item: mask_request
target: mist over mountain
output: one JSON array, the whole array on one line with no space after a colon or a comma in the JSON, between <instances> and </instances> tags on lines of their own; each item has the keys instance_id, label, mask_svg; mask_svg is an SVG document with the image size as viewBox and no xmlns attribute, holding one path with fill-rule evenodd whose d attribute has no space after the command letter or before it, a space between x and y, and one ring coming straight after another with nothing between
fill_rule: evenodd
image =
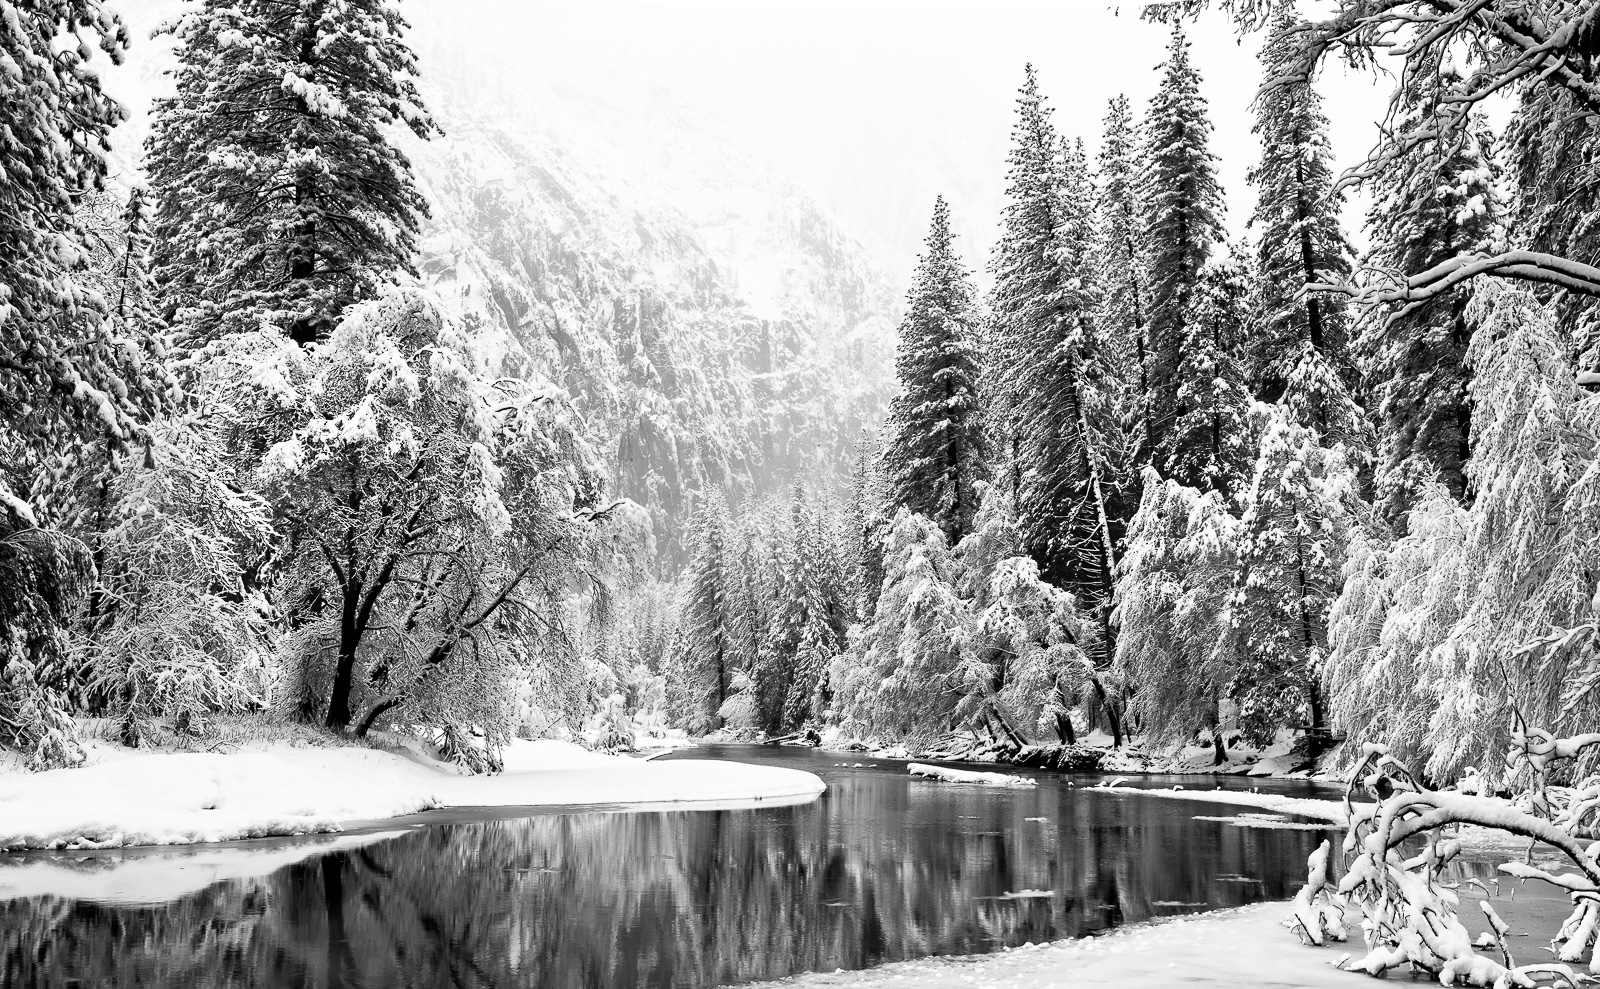
<instances>
[{"instance_id":1,"label":"mist over mountain","mask_svg":"<svg viewBox=\"0 0 1600 989\"><path fill-rule=\"evenodd\" d=\"M859 244L807 194L711 125L681 99L607 53L606 39L564 32L555 40L513 27L487 36L480 21L443 0L413 0L402 6L419 59L421 94L445 134L431 141L401 140L432 213L419 236L418 274L472 331L481 358L499 373L552 382L571 394L587 435L612 471L612 494L637 500L654 516L659 558L669 570L681 557L681 532L695 503L713 487L735 499L784 489L796 478L815 490L838 486L857 438L880 420L893 386L891 308L896 295ZM146 131L150 99L165 92L169 45L150 31L183 8L164 2L121 5L136 38L126 65L111 71L111 88L129 107L133 118L117 130L124 182L136 174L133 152Z\"/></svg>"}]
</instances>

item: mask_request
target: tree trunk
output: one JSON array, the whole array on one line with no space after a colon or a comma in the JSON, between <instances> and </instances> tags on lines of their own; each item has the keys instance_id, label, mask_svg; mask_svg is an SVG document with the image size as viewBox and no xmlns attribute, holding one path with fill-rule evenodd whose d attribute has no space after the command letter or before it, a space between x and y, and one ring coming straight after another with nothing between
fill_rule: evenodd
<instances>
[{"instance_id":1,"label":"tree trunk","mask_svg":"<svg viewBox=\"0 0 1600 989\"><path fill-rule=\"evenodd\" d=\"M344 587L340 621L340 640L337 660L325 725L330 730L341 732L347 728L352 720L350 706L354 669L361 631L358 627L357 612L360 590L360 581L353 581Z\"/></svg>"}]
</instances>

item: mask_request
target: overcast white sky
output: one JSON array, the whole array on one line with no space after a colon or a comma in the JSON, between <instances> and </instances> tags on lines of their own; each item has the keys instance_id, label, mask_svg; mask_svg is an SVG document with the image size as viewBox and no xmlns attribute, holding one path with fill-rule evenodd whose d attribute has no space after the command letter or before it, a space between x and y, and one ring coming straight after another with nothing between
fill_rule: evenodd
<instances>
[{"instance_id":1,"label":"overcast white sky","mask_svg":"<svg viewBox=\"0 0 1600 989\"><path fill-rule=\"evenodd\" d=\"M900 283L914 261L935 193L949 198L969 263L981 268L996 230L1015 95L1027 61L1035 63L1061 132L1084 137L1094 152L1108 99L1125 91L1141 111L1156 87L1169 29L1140 20L1137 6L1116 7L1080 0L985 3L974 0L861 0L541 0L517 5L509 38L538 39L532 47L543 52L590 50L595 38L604 38L607 58L576 61L570 71L625 71L672 90L824 203ZM1260 79L1257 37L1240 40L1222 14L1210 13L1189 28L1216 127L1214 144L1229 202L1231 231L1242 234L1254 197L1243 176L1259 154L1249 106ZM1334 66L1322 81L1341 165L1357 161L1373 143L1389 85Z\"/></svg>"}]
</instances>

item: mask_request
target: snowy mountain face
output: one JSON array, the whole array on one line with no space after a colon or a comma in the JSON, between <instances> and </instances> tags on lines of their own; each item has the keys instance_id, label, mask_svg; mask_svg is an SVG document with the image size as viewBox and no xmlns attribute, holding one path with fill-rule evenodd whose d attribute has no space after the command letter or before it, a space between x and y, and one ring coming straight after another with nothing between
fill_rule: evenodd
<instances>
[{"instance_id":1,"label":"snowy mountain face","mask_svg":"<svg viewBox=\"0 0 1600 989\"><path fill-rule=\"evenodd\" d=\"M588 423L590 440L612 464L614 495L638 500L653 512L661 561L669 571L681 557L681 534L702 491L723 486L734 498L778 490L796 479L813 488L841 485L850 452L864 428L875 426L893 387L891 293L860 247L808 197L697 118L692 109L607 55L603 39L562 29L556 10L548 32L540 31L541 10L497 33L444 0L404 3L421 69L421 91L445 135L430 142L402 139L431 208L416 261L421 277L474 332L491 371L559 384L568 390ZM117 134L128 158L148 127L137 117L163 89L160 71L167 46L148 40L150 28L177 9L163 2L124 4L136 44L114 87L137 116Z\"/></svg>"}]
</instances>

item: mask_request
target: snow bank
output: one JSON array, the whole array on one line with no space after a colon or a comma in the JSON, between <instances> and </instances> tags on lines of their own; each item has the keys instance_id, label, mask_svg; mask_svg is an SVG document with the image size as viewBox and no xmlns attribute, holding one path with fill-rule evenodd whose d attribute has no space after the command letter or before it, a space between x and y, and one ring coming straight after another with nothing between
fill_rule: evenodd
<instances>
[{"instance_id":1,"label":"snow bank","mask_svg":"<svg viewBox=\"0 0 1600 989\"><path fill-rule=\"evenodd\" d=\"M649 762L588 752L566 742L516 742L504 752L505 772L498 776L461 776L412 749L394 752L352 747L318 748L277 745L258 751L221 754L171 753L108 759L96 765L0 779L0 850L182 844L341 831L345 822L381 820L439 807L476 807L669 804L727 805L731 802L789 802L813 798L825 788L819 777L799 770L703 760Z\"/></svg>"},{"instance_id":2,"label":"snow bank","mask_svg":"<svg viewBox=\"0 0 1600 989\"><path fill-rule=\"evenodd\" d=\"M1113 930L1105 935L1006 950L992 955L921 959L860 971L805 975L769 985L807 989L814 986L888 987L913 985L921 989L970 989L974 986L999 986L1032 989L1056 986L1155 989L1193 989L1206 986L1233 989L1360 989L1371 982L1366 976L1339 971L1331 966L1349 947L1317 948L1303 946L1280 923L1290 910L1288 903L1268 903Z\"/></svg>"},{"instance_id":3,"label":"snow bank","mask_svg":"<svg viewBox=\"0 0 1600 989\"><path fill-rule=\"evenodd\" d=\"M971 771L918 763L912 763L907 767L910 775L935 779L947 782L1005 786L1037 786L1037 780L1025 777L998 773Z\"/></svg>"},{"instance_id":4,"label":"snow bank","mask_svg":"<svg viewBox=\"0 0 1600 989\"><path fill-rule=\"evenodd\" d=\"M1082 788L1077 792L1141 796L1206 802L1253 807L1278 813L1298 815L1341 825L1347 824L1342 801L1287 797L1274 794L1256 793L1217 789L1141 788L1122 786L1092 786Z\"/></svg>"},{"instance_id":5,"label":"snow bank","mask_svg":"<svg viewBox=\"0 0 1600 989\"><path fill-rule=\"evenodd\" d=\"M314 856L355 849L407 833L405 829L310 838L303 841L192 846L184 850L116 849L80 855L41 853L0 857L0 901L47 895L73 900L128 905L162 904L208 888L218 882L264 876Z\"/></svg>"}]
</instances>

